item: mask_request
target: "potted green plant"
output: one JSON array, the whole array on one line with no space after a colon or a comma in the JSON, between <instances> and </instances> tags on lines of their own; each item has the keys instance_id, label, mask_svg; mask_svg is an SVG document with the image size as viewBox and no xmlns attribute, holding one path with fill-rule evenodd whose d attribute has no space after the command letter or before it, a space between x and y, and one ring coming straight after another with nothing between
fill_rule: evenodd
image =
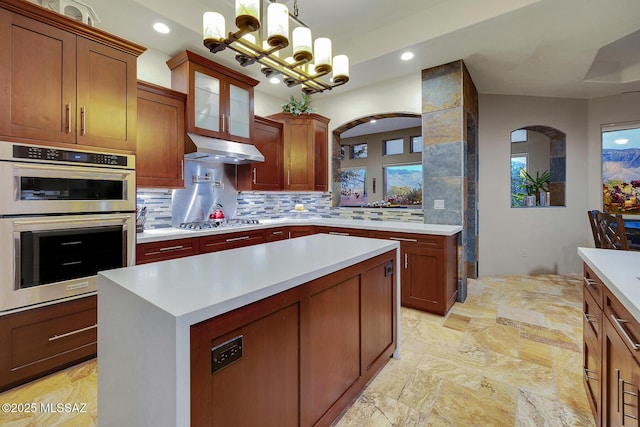
<instances>
[{"instance_id":1,"label":"potted green plant","mask_svg":"<svg viewBox=\"0 0 640 427\"><path fill-rule=\"evenodd\" d=\"M303 94L300 99L301 100L296 100L293 95L290 97L289 101L281 106L283 112L287 112L291 114L296 117L304 113L311 114L315 112L315 109L311 105L311 98L309 95Z\"/></svg>"},{"instance_id":2,"label":"potted green plant","mask_svg":"<svg viewBox=\"0 0 640 427\"><path fill-rule=\"evenodd\" d=\"M548 170L541 174L537 170L535 178L524 169L521 169L520 173L520 177L522 181L522 186L525 190L527 194L525 197L525 206L536 206L536 195L538 200L540 200L540 193L549 191L550 173Z\"/></svg>"}]
</instances>

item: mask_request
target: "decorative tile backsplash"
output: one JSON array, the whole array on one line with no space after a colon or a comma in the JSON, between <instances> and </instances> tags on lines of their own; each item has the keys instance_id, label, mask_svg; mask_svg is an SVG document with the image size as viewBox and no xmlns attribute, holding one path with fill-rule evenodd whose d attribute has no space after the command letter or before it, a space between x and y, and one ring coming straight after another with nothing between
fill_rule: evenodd
<instances>
[{"instance_id":1,"label":"decorative tile backsplash","mask_svg":"<svg viewBox=\"0 0 640 427\"><path fill-rule=\"evenodd\" d=\"M238 192L237 197L237 208L236 217L263 219L270 219L295 217L299 214L294 211L295 204L302 203L306 209L305 215L316 217L364 220L394 221L422 223L424 219L424 213L422 209L370 208L331 208L331 193L313 192ZM137 193L137 206L147 206L147 220L144 229L164 228L171 227L171 190L139 189Z\"/></svg>"}]
</instances>

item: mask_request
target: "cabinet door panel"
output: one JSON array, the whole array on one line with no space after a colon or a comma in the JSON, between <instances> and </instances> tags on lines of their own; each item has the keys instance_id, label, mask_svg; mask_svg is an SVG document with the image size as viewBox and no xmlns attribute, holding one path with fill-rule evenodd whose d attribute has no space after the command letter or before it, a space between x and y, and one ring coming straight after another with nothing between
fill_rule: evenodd
<instances>
[{"instance_id":1,"label":"cabinet door panel","mask_svg":"<svg viewBox=\"0 0 640 427\"><path fill-rule=\"evenodd\" d=\"M6 55L0 63L0 101L3 105L0 109L0 134L39 140L71 143L75 143L75 134L72 130L74 125L72 112L75 108L76 94L75 90L76 70L75 52L76 48L76 36L44 24L0 9L0 43Z\"/></svg>"},{"instance_id":2,"label":"cabinet door panel","mask_svg":"<svg viewBox=\"0 0 640 427\"><path fill-rule=\"evenodd\" d=\"M362 303L361 311L362 315L361 326L362 356L362 370L368 370L371 366L394 342L393 336L395 323L393 318L394 308L393 290L394 278L394 263L390 263L377 266L362 275L361 299ZM388 273L387 265L391 267L391 273Z\"/></svg>"},{"instance_id":3,"label":"cabinet door panel","mask_svg":"<svg viewBox=\"0 0 640 427\"><path fill-rule=\"evenodd\" d=\"M228 426L291 426L298 425L298 374L299 370L298 345L298 305L294 304L247 325L240 329L212 341L211 348L238 336L243 335L242 358L211 374L212 401L210 402L213 425Z\"/></svg>"},{"instance_id":4,"label":"cabinet door panel","mask_svg":"<svg viewBox=\"0 0 640 427\"><path fill-rule=\"evenodd\" d=\"M313 337L309 343L309 370L305 379L311 394L303 396L304 401L309 405L303 416L300 425L313 425L323 414L358 378L360 374L359 317L359 275L345 281L311 296L309 304L309 337ZM331 355L341 355L338 359Z\"/></svg>"},{"instance_id":5,"label":"cabinet door panel","mask_svg":"<svg viewBox=\"0 0 640 427\"><path fill-rule=\"evenodd\" d=\"M248 139L250 138L251 121L251 100L250 91L248 90L233 84L229 84L229 98L230 96L228 119L228 131L231 135Z\"/></svg>"},{"instance_id":6,"label":"cabinet door panel","mask_svg":"<svg viewBox=\"0 0 640 427\"><path fill-rule=\"evenodd\" d=\"M194 124L196 128L208 130L214 132L220 132L221 104L221 92L222 88L220 79L198 71L194 71L194 94L193 99L195 111L194 114Z\"/></svg>"},{"instance_id":7,"label":"cabinet door panel","mask_svg":"<svg viewBox=\"0 0 640 427\"><path fill-rule=\"evenodd\" d=\"M135 151L137 110L137 102L136 57L78 36L78 77L77 81L78 105L76 111L77 144Z\"/></svg>"},{"instance_id":8,"label":"cabinet door panel","mask_svg":"<svg viewBox=\"0 0 640 427\"><path fill-rule=\"evenodd\" d=\"M443 304L444 276L443 265L444 267L444 252L437 250L425 249L414 243L408 243L402 242L403 249L402 292L402 304L407 306L430 311L434 310L441 311L439 308Z\"/></svg>"},{"instance_id":9,"label":"cabinet door panel","mask_svg":"<svg viewBox=\"0 0 640 427\"><path fill-rule=\"evenodd\" d=\"M255 125L255 145L261 151L265 158L265 163L254 163L250 165L251 169L250 179L252 182L251 188L255 190L277 191L282 189L282 177L283 173L282 160L283 153L282 138L282 126L272 125L256 120Z\"/></svg>"},{"instance_id":10,"label":"cabinet door panel","mask_svg":"<svg viewBox=\"0 0 640 427\"><path fill-rule=\"evenodd\" d=\"M139 90L138 97L138 113L136 153L136 180L138 186L169 188L180 188L184 187L183 174L184 140L184 101Z\"/></svg>"}]
</instances>

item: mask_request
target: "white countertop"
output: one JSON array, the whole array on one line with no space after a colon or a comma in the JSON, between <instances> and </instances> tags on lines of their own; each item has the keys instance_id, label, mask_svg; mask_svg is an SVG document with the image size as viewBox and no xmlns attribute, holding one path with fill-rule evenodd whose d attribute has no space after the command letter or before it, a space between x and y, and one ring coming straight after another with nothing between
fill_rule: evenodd
<instances>
[{"instance_id":1,"label":"white countertop","mask_svg":"<svg viewBox=\"0 0 640 427\"><path fill-rule=\"evenodd\" d=\"M602 281L613 294L638 321L640 321L640 267L640 251L625 251L606 249L587 248L579 247L578 252L580 257L593 271Z\"/></svg>"},{"instance_id":2,"label":"white countertop","mask_svg":"<svg viewBox=\"0 0 640 427\"><path fill-rule=\"evenodd\" d=\"M101 272L99 274L189 325L208 319L326 275L385 252L399 248L399 244L395 241L331 235L326 233L309 236L159 262ZM110 286L99 280L99 286Z\"/></svg>"},{"instance_id":3,"label":"white countertop","mask_svg":"<svg viewBox=\"0 0 640 427\"><path fill-rule=\"evenodd\" d=\"M389 221L361 220L356 220L325 218L291 218L289 219L274 219L260 220L259 224L221 228L217 229L191 230L176 228L149 229L142 233L137 233L137 243L145 243L226 233L286 226L307 225L337 227L396 232L452 236L463 230L461 226Z\"/></svg>"}]
</instances>

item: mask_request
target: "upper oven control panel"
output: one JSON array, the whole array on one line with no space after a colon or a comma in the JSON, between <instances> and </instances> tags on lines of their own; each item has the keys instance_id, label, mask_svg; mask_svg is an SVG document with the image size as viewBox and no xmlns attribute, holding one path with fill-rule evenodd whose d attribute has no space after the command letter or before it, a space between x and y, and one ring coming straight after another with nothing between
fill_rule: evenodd
<instances>
[{"instance_id":1,"label":"upper oven control panel","mask_svg":"<svg viewBox=\"0 0 640 427\"><path fill-rule=\"evenodd\" d=\"M133 168L133 165L129 164L129 159L131 156L102 153L69 150L36 146L22 145L13 145L13 159L23 159L38 160L56 163L59 162L68 162L89 165L127 167Z\"/></svg>"}]
</instances>

